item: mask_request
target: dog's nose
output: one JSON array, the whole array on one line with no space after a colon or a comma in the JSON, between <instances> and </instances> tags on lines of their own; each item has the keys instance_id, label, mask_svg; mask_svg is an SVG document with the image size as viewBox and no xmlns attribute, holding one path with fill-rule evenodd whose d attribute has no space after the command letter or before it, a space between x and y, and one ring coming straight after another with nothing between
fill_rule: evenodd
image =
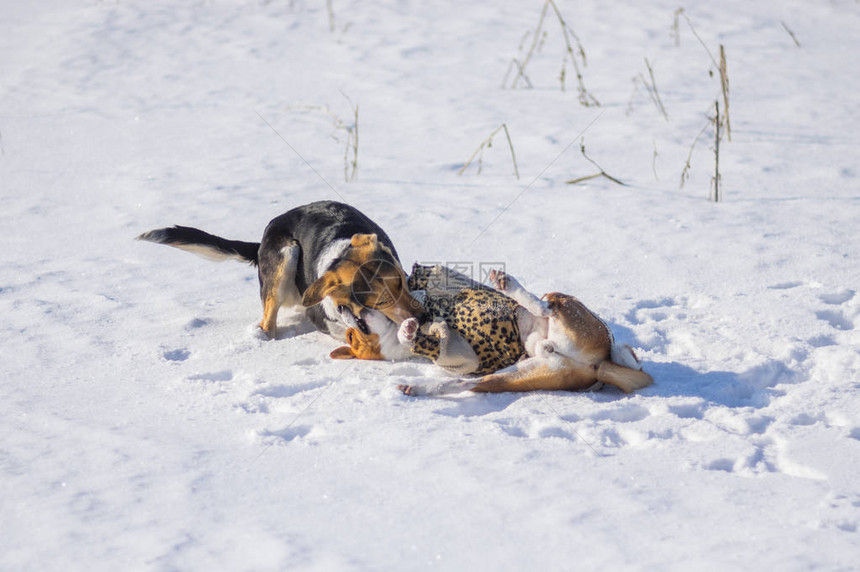
<instances>
[{"instance_id":1,"label":"dog's nose","mask_svg":"<svg viewBox=\"0 0 860 572\"><path fill-rule=\"evenodd\" d=\"M363 334L368 335L370 334L370 330L365 320L361 318L357 318L356 323L358 328Z\"/></svg>"},{"instance_id":2,"label":"dog's nose","mask_svg":"<svg viewBox=\"0 0 860 572\"><path fill-rule=\"evenodd\" d=\"M356 328L364 334L368 335L371 333L367 323L363 318L355 315L350 307L346 305L338 305L337 310L342 319L348 326Z\"/></svg>"}]
</instances>

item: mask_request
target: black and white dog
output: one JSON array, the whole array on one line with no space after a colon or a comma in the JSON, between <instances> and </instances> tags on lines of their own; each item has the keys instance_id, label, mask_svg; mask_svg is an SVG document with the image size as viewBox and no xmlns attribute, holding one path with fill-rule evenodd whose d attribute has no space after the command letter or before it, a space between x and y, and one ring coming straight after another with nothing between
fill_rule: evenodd
<instances>
[{"instance_id":1,"label":"black and white dog","mask_svg":"<svg viewBox=\"0 0 860 572\"><path fill-rule=\"evenodd\" d=\"M195 228L176 226L154 230L141 234L138 239L173 246L212 260L234 259L250 263L258 268L263 315L260 327L270 337L275 337L278 311L282 306L305 306L310 319L319 330L343 340L347 326L370 333L362 316L376 311L398 324L407 318L420 315L422 306L410 295L406 285L406 277L393 244L385 232L373 221L352 206L332 201L320 201L294 208L272 220L266 228L259 243L224 239Z\"/></svg>"}]
</instances>

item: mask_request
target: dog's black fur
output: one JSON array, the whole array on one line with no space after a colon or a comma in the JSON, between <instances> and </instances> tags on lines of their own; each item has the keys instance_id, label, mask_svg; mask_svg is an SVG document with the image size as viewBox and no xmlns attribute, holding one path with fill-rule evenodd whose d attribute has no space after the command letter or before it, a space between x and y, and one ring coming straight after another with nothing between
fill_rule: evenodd
<instances>
[{"instance_id":1,"label":"dog's black fur","mask_svg":"<svg viewBox=\"0 0 860 572\"><path fill-rule=\"evenodd\" d=\"M224 239L195 228L180 226L158 229L141 234L138 239L177 247L213 260L237 259L248 262L257 267L262 297L264 301L272 288L279 287L272 280L286 263L296 264L294 282L299 298L324 273L338 263L335 255L324 268L319 268L322 257L333 254L325 249L339 240L349 240L354 234L375 234L379 242L387 247L393 256L391 263L400 266L399 258L390 239L381 227L352 206L334 201L320 201L294 208L275 218L268 224L259 243ZM306 309L307 315L319 330L334 335L341 335L344 328L337 315L330 315L321 304ZM295 256L297 260L286 260L285 256Z\"/></svg>"}]
</instances>

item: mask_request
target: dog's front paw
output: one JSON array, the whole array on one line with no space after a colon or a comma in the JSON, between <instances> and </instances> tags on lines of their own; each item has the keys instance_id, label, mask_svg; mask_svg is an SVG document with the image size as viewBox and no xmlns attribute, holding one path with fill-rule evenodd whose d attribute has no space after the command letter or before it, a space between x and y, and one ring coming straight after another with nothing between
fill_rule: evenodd
<instances>
[{"instance_id":1,"label":"dog's front paw","mask_svg":"<svg viewBox=\"0 0 860 572\"><path fill-rule=\"evenodd\" d=\"M419 324L417 319L413 317L405 320L401 323L397 336L400 343L403 344L411 344L414 340L419 327Z\"/></svg>"},{"instance_id":2,"label":"dog's front paw","mask_svg":"<svg viewBox=\"0 0 860 572\"><path fill-rule=\"evenodd\" d=\"M413 396L436 396L454 394L473 389L477 385L477 381L473 379L458 379L454 380L446 380L420 384L416 385L400 384L396 387L406 395Z\"/></svg>"},{"instance_id":3,"label":"dog's front paw","mask_svg":"<svg viewBox=\"0 0 860 572\"><path fill-rule=\"evenodd\" d=\"M500 291L506 291L508 284L508 276L504 271L500 270L492 269L488 277L490 281L494 288Z\"/></svg>"}]
</instances>

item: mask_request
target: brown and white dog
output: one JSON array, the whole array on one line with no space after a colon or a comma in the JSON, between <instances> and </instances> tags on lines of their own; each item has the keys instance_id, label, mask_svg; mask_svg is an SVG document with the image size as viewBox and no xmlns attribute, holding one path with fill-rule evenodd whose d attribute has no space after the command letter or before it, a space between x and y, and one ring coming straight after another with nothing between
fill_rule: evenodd
<instances>
[{"instance_id":1,"label":"brown and white dog","mask_svg":"<svg viewBox=\"0 0 860 572\"><path fill-rule=\"evenodd\" d=\"M194 228L178 226L153 230L140 235L138 239L173 246L213 260L237 259L257 266L263 312L260 328L270 337L275 337L278 311L282 307L305 306L308 316L319 330L343 340L348 326L370 333L361 312L380 322L391 320L398 324L411 317L420 315L421 305L411 297L406 286L406 278L391 240L377 224L352 206L332 201L320 201L292 209L274 219L267 225L260 242L247 242L225 239Z\"/></svg>"},{"instance_id":2,"label":"brown and white dog","mask_svg":"<svg viewBox=\"0 0 860 572\"><path fill-rule=\"evenodd\" d=\"M442 395L469 390L475 392L518 392L540 390L583 390L601 387L605 382L627 393L646 387L652 383L652 377L641 369L641 364L629 346L618 346L606 324L575 297L558 293L549 293L541 299L526 290L513 277L494 271L489 275L494 286L518 303L517 320L527 357L509 367L478 378L445 380L430 384L398 386L407 395ZM366 334L351 329L346 335L351 346L334 350L333 357L347 358L347 353L359 359L385 359L403 352L400 348L392 347L391 335ZM398 332L398 343L408 347L418 329L417 320L410 318L403 322ZM447 362L462 363L464 356L445 356ZM448 343L448 347L462 353L463 344ZM448 336L457 336L458 332L449 332Z\"/></svg>"}]
</instances>

